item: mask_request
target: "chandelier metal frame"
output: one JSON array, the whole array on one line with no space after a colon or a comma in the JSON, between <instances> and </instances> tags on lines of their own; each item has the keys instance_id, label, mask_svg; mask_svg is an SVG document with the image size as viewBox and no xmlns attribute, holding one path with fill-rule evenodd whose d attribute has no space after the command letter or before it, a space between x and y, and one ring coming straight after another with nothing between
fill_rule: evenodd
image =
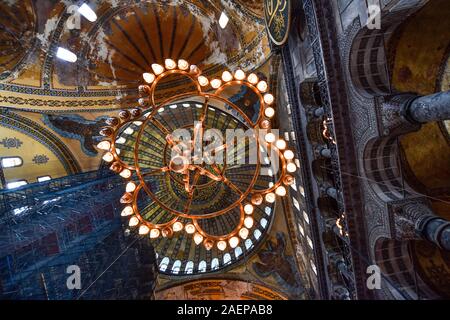
<instances>
[{"instance_id":1,"label":"chandelier metal frame","mask_svg":"<svg viewBox=\"0 0 450 320\"><path fill-rule=\"evenodd\" d=\"M107 139L100 142L97 147L106 151L102 160L111 163L111 169L127 180L126 191L120 201L126 205L120 215L129 218L128 225L132 227L139 227L139 234L144 235L149 234L150 238L171 237L174 232L184 231L192 235L196 245L203 244L208 251L216 245L222 251L229 247L236 248L241 239L246 239L254 223L253 216L254 206L260 205L265 201L269 203L275 202L277 196L285 196L287 192L286 187L296 182L291 174L298 169L293 161L294 153L286 148L287 144L283 139L276 140L273 133L268 132L262 142L258 134L260 129L271 130L270 120L276 112L272 106L275 97L266 91L268 87L266 82L258 79L257 75L253 73L247 76L242 70L236 70L233 75L228 71L222 72L222 77L210 80L202 74L199 68L181 59L177 63L171 59L165 59L165 66L152 64L153 73L144 73L143 78L147 84L138 86L141 97L138 101L140 108L119 111L118 117L113 117L106 120L107 125L99 133ZM193 96L202 98L204 102L200 119L200 127L194 127L194 140L198 130L203 129L209 101L214 100L227 104L244 119L248 127L253 129L257 150L257 162L253 177L245 191L241 190L231 182L216 164L211 164L212 172L201 165L188 163L184 164L170 162L163 167L143 173L139 165L139 146L144 129L150 122L166 135L166 148L174 145L170 132L155 116L159 110L173 103ZM234 192L238 193L239 198L226 208L205 214L190 214L189 209L198 180L203 175L214 181L227 184ZM154 194L145 181L145 177L151 174L173 172L183 175L184 188L188 194L188 201L183 212L169 207ZM280 169L278 179L271 187L261 190L253 189L260 172L260 143L265 143L264 147L275 151L280 161ZM256 94L261 104L257 120L253 122L241 108L221 95L228 87L245 85ZM195 86L196 90L175 95L157 104L155 97L157 85L161 80L172 75L187 77ZM238 225L226 235L212 235L200 227L199 220L213 218L227 213L239 206L240 217ZM174 216L170 221L160 224L146 220L141 214L137 203L139 193L142 189L162 208ZM140 122L140 128L134 146L134 164L127 163L121 159L116 147L116 140L121 133L131 122ZM131 182L132 172L135 172L140 183ZM186 219L191 222L183 224L179 218ZM225 143L220 149L228 148ZM147 108L151 111L143 114ZM214 91L204 91L208 89L214 89Z\"/></svg>"}]
</instances>

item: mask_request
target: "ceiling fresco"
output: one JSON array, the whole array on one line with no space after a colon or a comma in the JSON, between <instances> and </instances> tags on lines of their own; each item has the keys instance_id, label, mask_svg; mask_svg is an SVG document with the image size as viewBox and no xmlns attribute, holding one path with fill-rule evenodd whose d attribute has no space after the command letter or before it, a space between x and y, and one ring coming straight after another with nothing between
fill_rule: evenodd
<instances>
[{"instance_id":1,"label":"ceiling fresco","mask_svg":"<svg viewBox=\"0 0 450 320\"><path fill-rule=\"evenodd\" d=\"M450 9L450 2L443 0L437 0L430 3L414 16L414 20L411 20L404 25L396 41L395 57L393 58L392 83L396 90L403 92L416 92L420 94L428 94L449 89L447 69L450 50L448 46L448 39L450 35L450 22L445 15ZM432 202L434 210L446 218L450 218L450 207L448 203L448 191L450 187L450 152L448 134L444 123L438 124L437 122L424 124L420 130L403 136L400 141L403 150L404 162L404 169L410 182L421 192L435 198ZM431 21L442 21L438 24Z\"/></svg>"},{"instance_id":2,"label":"ceiling fresco","mask_svg":"<svg viewBox=\"0 0 450 320\"><path fill-rule=\"evenodd\" d=\"M18 108L33 108L33 103L23 103L23 94L37 96L39 108L66 107L56 96L67 98L92 97L83 101L73 101L73 107L90 106L94 108L109 105L113 107L126 104L125 97L136 95L136 86L145 70L149 70L152 63L161 63L163 57L182 58L196 64L208 75L218 74L225 67L232 69L240 67L245 71L257 69L270 57L270 49L264 29L264 22L258 15L258 5L254 4L247 9L245 1L233 3L229 2L192 0L188 1L140 1L121 0L113 1L100 0L89 3L99 18L93 22L79 16L75 18L70 8L71 1L62 1L52 5L43 0L27 1L26 5L18 6L15 0L3 4L12 15L28 14L31 25L36 31L27 33L34 37L27 44L22 51L28 52L27 62L16 68L14 73L5 74L0 84L0 95L6 105L11 106L19 99ZM76 53L78 59L76 63L68 63L55 57L59 46ZM217 24L222 11L229 16L229 23L223 29ZM182 80L163 84L170 92L185 84ZM24 60L16 53L14 61ZM246 33L239 32L245 24ZM25 31L16 30L16 36ZM8 32L1 32L5 38Z\"/></svg>"}]
</instances>

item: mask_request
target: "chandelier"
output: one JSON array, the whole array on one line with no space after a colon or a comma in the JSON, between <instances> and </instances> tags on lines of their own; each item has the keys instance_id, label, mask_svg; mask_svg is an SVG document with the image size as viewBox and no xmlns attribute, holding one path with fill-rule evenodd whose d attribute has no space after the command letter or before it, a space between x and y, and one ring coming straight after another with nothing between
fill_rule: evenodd
<instances>
[{"instance_id":1,"label":"chandelier","mask_svg":"<svg viewBox=\"0 0 450 320\"><path fill-rule=\"evenodd\" d=\"M129 227L137 228L139 235L146 235L153 239L161 237L172 237L175 233L184 232L191 236L196 245L203 245L207 251L215 247L223 252L227 247L234 248L238 246L241 240L246 240L254 223L253 214L255 207L265 203L273 204L277 198L285 196L287 192L286 186L292 185L295 181L292 175L297 169L293 151L288 149L286 141L277 137L272 131L271 120L275 115L273 95L267 92L269 86L254 73L247 75L241 70L223 72L221 78L209 79L203 75L200 69L184 60L166 59L164 65L152 64L152 72L143 73L144 84L139 86L140 97L138 101L139 107L120 111L117 117L108 118L100 133L105 139L96 146L106 152L103 156L103 160L110 164L110 169L117 173L126 180L125 192L119 201L125 205L120 215L127 218ZM200 157L195 156L196 142L205 128L205 120L209 107L209 103L213 101L229 106L246 124L251 131L255 142L257 158L253 173L244 191L236 186L226 175L227 162L217 163L208 158L207 153L200 153ZM194 139L187 141L181 141L155 116L171 104L192 97L203 102L198 121L184 128L193 133ZM171 150L171 156L159 167L144 170L140 163L140 150L144 128L151 124L165 134L165 150ZM236 199L222 208L200 213L191 210L192 200L196 190L212 184L224 184L236 194ZM162 201L160 196L148 182L149 177L160 174L180 185L185 195L186 201L175 208ZM223 91L232 86L245 86L254 93L259 101L259 109L255 121L249 118L242 108L223 96ZM176 94L156 104L155 93L159 82L166 77L174 75L186 78L193 83L195 90ZM259 150L269 150L274 154L279 164L277 178L270 186L264 189L255 189L255 183L261 173L261 156ZM229 214L233 210L238 210L240 215L237 225L233 230L222 235L209 234L199 222ZM116 144L120 135L130 123L138 124L140 128L133 149L134 159L123 159ZM139 194L142 191L170 215L172 219L162 222L142 215L139 206ZM229 143L224 143L214 149L209 155L215 155L230 148Z\"/></svg>"}]
</instances>

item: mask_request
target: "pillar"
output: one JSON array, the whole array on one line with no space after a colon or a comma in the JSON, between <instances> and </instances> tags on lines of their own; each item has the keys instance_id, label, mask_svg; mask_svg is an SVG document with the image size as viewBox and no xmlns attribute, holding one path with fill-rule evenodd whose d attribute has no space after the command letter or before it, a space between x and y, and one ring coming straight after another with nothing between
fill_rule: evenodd
<instances>
[{"instance_id":1,"label":"pillar","mask_svg":"<svg viewBox=\"0 0 450 320\"><path fill-rule=\"evenodd\" d=\"M406 108L405 113L405 117L407 120L419 123L424 123L436 121L450 120L450 91L445 92L440 92L435 94L419 97L413 100Z\"/></svg>"},{"instance_id":2,"label":"pillar","mask_svg":"<svg viewBox=\"0 0 450 320\"><path fill-rule=\"evenodd\" d=\"M432 242L444 250L450 251L450 222L435 215L431 209L427 204L418 202L408 202L397 209L394 218L397 230L396 235L399 240L406 240L423 239Z\"/></svg>"}]
</instances>

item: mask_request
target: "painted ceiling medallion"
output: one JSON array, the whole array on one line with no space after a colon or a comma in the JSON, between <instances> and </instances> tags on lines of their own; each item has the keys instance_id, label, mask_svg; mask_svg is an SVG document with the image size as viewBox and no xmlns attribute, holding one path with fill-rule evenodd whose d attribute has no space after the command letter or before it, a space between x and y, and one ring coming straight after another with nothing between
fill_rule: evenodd
<instances>
[{"instance_id":1,"label":"painted ceiling medallion","mask_svg":"<svg viewBox=\"0 0 450 320\"><path fill-rule=\"evenodd\" d=\"M98 148L105 151L103 159L111 164L110 168L126 180L125 192L120 201L124 204L122 215L127 218L129 227L136 229L140 235L145 235L152 239L173 237L177 233L184 232L197 245L201 245L208 251L214 248L221 251L237 247L240 241L247 239L250 230L255 227L255 208L265 203L273 203L278 198L286 195L286 186L293 183L293 178L289 173L295 165L284 140L278 139L270 129L270 119L274 114L274 97L267 92L268 86L265 81L256 81L254 73L248 76L241 70L223 72L221 79L207 79L198 67L183 60L166 59L164 65L153 64L152 69L143 74L143 80L147 83L139 86L141 96L138 101L140 108L119 111L118 117L109 118L106 122L109 126L102 128L100 134L107 138L98 144ZM202 152L199 159L195 152L199 135L203 138L203 131L206 127L207 114L216 112L213 103L230 106L233 113L237 114L245 123L254 140L257 159L252 165L244 188L233 183L227 173L227 167L235 166L226 161L221 162L209 161L209 156L231 148L229 140L213 149L210 154ZM167 110L175 110L180 103L182 110L193 107L199 115L199 120L181 128L194 135L192 140L178 140L160 116ZM154 101L158 83L164 78L176 75L187 78L194 83L195 91L179 93L158 104ZM245 86L257 95L260 107L253 120L244 112L245 106L240 107L226 98L223 92L233 86ZM263 165L260 150L272 150L279 165L277 179L264 188L256 187ZM208 220L220 218L231 220L227 215L240 215L235 227L228 230L220 230L225 234L214 234L207 228ZM151 161L154 157L144 162L142 157L151 150L155 150L151 144L164 145L164 155L170 150L170 157L162 157L161 165ZM150 198L152 203L163 209L165 216L171 216L163 220L159 214L143 212L143 198ZM211 199L220 192L218 186L226 187L229 200L214 206ZM171 189L180 201L167 203L167 192L160 192L158 184L170 184ZM145 140L147 126L152 126L161 133L162 141L152 140ZM125 136L137 134L133 144L122 147L126 142ZM194 104L182 103L188 99L198 102ZM122 148L128 149L127 157L122 156L127 151L120 152ZM202 201L193 202L194 196L198 196Z\"/></svg>"}]
</instances>

